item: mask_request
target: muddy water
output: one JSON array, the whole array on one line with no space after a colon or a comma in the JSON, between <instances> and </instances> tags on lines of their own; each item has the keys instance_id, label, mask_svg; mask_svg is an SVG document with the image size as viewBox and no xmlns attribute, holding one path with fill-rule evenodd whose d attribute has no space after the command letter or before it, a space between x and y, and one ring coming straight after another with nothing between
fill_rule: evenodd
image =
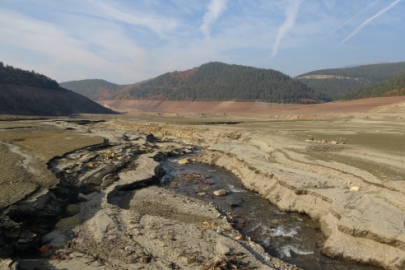
<instances>
[{"instance_id":1,"label":"muddy water","mask_svg":"<svg viewBox=\"0 0 405 270\"><path fill-rule=\"evenodd\" d=\"M321 249L325 239L320 230L318 224L307 216L294 213L288 213L280 211L276 207L255 193L246 190L234 175L220 168L212 166L195 163L180 166L177 158L171 158L161 163L167 174L161 181L165 187L171 189L180 194L201 199L201 200L213 203L234 217L235 226L242 234L261 244L269 254L304 269L313 270L376 270L382 268L359 264L349 261L332 259L321 254ZM230 193L225 196L212 196L213 192L220 189L227 189Z\"/></svg>"}]
</instances>

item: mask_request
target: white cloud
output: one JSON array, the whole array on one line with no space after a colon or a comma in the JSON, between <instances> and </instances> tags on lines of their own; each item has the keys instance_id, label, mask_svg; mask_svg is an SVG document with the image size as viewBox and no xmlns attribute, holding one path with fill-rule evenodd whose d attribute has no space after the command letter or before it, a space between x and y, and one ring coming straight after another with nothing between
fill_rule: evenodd
<instances>
[{"instance_id":1,"label":"white cloud","mask_svg":"<svg viewBox=\"0 0 405 270\"><path fill-rule=\"evenodd\" d=\"M209 37L210 33L210 27L226 9L226 4L229 0L211 0L211 1L208 7L208 11L205 14L203 18L203 22L200 28L203 33L206 37Z\"/></svg>"},{"instance_id":2,"label":"white cloud","mask_svg":"<svg viewBox=\"0 0 405 270\"><path fill-rule=\"evenodd\" d=\"M348 36L343 40L342 40L341 44L345 43L347 41L354 36L362 29L367 25L373 21L373 20L382 15L389 10L399 3L399 2L403 0L397 0L393 2L389 5L389 6L381 10L376 14L365 21L358 27Z\"/></svg>"},{"instance_id":3,"label":"white cloud","mask_svg":"<svg viewBox=\"0 0 405 270\"><path fill-rule=\"evenodd\" d=\"M28 17L19 13L0 8L0 36L4 37L0 42L0 47L5 46L12 47L16 51L20 52L21 56L12 61L11 57L1 57L10 64L19 64L24 57L26 64L16 67L33 69L42 73L46 70L46 75L60 81L69 80L75 77L79 79L91 77L97 74L113 81L117 80L128 82L134 82L142 79L146 79L152 74L146 74L148 69L148 53L141 49L118 28L113 25L96 23L92 25L90 21L80 21L80 18L76 18L77 25L83 25L74 30L64 29L53 24ZM28 59L40 59L35 64Z\"/></svg>"},{"instance_id":4,"label":"white cloud","mask_svg":"<svg viewBox=\"0 0 405 270\"><path fill-rule=\"evenodd\" d=\"M286 12L286 18L284 22L279 29L275 43L273 44L272 55L270 56L274 57L277 53L279 49L281 44L281 40L285 37L289 30L294 26L295 22L299 9L300 3L301 5L302 0L290 0L285 12Z\"/></svg>"}]
</instances>

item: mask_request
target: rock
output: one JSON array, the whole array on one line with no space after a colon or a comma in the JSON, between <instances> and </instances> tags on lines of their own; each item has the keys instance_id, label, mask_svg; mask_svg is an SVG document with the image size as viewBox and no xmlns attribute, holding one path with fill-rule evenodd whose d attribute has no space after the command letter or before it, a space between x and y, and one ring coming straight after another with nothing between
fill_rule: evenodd
<instances>
[{"instance_id":1,"label":"rock","mask_svg":"<svg viewBox=\"0 0 405 270\"><path fill-rule=\"evenodd\" d=\"M219 189L221 190L217 190L212 193L216 196L224 196L228 194L229 193L228 190L224 189Z\"/></svg>"},{"instance_id":2,"label":"rock","mask_svg":"<svg viewBox=\"0 0 405 270\"><path fill-rule=\"evenodd\" d=\"M77 200L83 202L92 200L91 199L91 197L87 195L85 195L81 193L79 193L78 196Z\"/></svg>"},{"instance_id":3,"label":"rock","mask_svg":"<svg viewBox=\"0 0 405 270\"><path fill-rule=\"evenodd\" d=\"M78 225L80 224L80 220L76 217L67 217L69 218L64 218L59 221L55 226L55 228L61 228L65 227Z\"/></svg>"},{"instance_id":4,"label":"rock","mask_svg":"<svg viewBox=\"0 0 405 270\"><path fill-rule=\"evenodd\" d=\"M338 142L336 141L331 141L331 144L338 144Z\"/></svg>"},{"instance_id":5,"label":"rock","mask_svg":"<svg viewBox=\"0 0 405 270\"><path fill-rule=\"evenodd\" d=\"M69 237L67 236L66 229L62 228L55 230L44 236L43 237L42 239L45 244L49 247L59 249L65 246L69 240Z\"/></svg>"},{"instance_id":6,"label":"rock","mask_svg":"<svg viewBox=\"0 0 405 270\"><path fill-rule=\"evenodd\" d=\"M234 239L237 240L243 240L244 239L242 235L237 235L237 237L236 235Z\"/></svg>"},{"instance_id":7,"label":"rock","mask_svg":"<svg viewBox=\"0 0 405 270\"><path fill-rule=\"evenodd\" d=\"M189 164L191 160L189 158L185 158L180 160L179 159L178 164L182 165Z\"/></svg>"},{"instance_id":8,"label":"rock","mask_svg":"<svg viewBox=\"0 0 405 270\"><path fill-rule=\"evenodd\" d=\"M357 186L352 186L351 188L350 186L350 191L359 191L360 188Z\"/></svg>"},{"instance_id":9,"label":"rock","mask_svg":"<svg viewBox=\"0 0 405 270\"><path fill-rule=\"evenodd\" d=\"M309 138L304 141L308 142L314 142L314 139L311 135Z\"/></svg>"},{"instance_id":10,"label":"rock","mask_svg":"<svg viewBox=\"0 0 405 270\"><path fill-rule=\"evenodd\" d=\"M237 207L242 205L244 201L242 197L240 199L232 201L230 204L231 207Z\"/></svg>"},{"instance_id":11,"label":"rock","mask_svg":"<svg viewBox=\"0 0 405 270\"><path fill-rule=\"evenodd\" d=\"M219 255L226 255L230 253L231 252L231 248L226 245L223 243L219 241L218 241L216 245L215 250Z\"/></svg>"},{"instance_id":12,"label":"rock","mask_svg":"<svg viewBox=\"0 0 405 270\"><path fill-rule=\"evenodd\" d=\"M200 192L196 194L199 196L204 196L207 194L204 192Z\"/></svg>"},{"instance_id":13,"label":"rock","mask_svg":"<svg viewBox=\"0 0 405 270\"><path fill-rule=\"evenodd\" d=\"M117 226L116 225L115 222L111 219L109 215L108 215L103 211L99 211L91 220L89 228L91 228L92 232L94 236L97 241L102 241L102 239L106 236L106 232Z\"/></svg>"},{"instance_id":14,"label":"rock","mask_svg":"<svg viewBox=\"0 0 405 270\"><path fill-rule=\"evenodd\" d=\"M65 215L69 217L72 216L73 216L79 213L80 211L80 206L76 204L69 204L66 209L65 211Z\"/></svg>"},{"instance_id":15,"label":"rock","mask_svg":"<svg viewBox=\"0 0 405 270\"><path fill-rule=\"evenodd\" d=\"M153 143L157 141L157 138L152 134L148 134L146 137L146 141Z\"/></svg>"}]
</instances>

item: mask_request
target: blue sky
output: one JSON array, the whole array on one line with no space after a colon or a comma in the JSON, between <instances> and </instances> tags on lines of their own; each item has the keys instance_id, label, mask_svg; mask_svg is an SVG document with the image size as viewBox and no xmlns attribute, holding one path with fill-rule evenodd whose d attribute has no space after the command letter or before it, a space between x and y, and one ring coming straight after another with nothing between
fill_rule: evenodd
<instances>
[{"instance_id":1,"label":"blue sky","mask_svg":"<svg viewBox=\"0 0 405 270\"><path fill-rule=\"evenodd\" d=\"M405 0L132 0L0 0L0 60L7 64L41 73L59 81L99 78L122 84L133 83L176 70L186 70L213 61L275 69L292 76L319 69L349 66L354 64L405 61Z\"/></svg>"}]
</instances>

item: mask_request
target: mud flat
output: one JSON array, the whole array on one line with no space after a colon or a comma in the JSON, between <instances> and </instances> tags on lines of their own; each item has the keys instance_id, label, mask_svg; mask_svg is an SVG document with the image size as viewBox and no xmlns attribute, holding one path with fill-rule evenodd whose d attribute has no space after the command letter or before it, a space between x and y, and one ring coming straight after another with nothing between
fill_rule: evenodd
<instances>
[{"instance_id":1,"label":"mud flat","mask_svg":"<svg viewBox=\"0 0 405 270\"><path fill-rule=\"evenodd\" d=\"M9 182L24 183L24 179L39 191L29 189L3 203L0 225L2 232L0 238L1 254L0 269L96 269L216 269L293 269L296 268L266 254L263 248L241 235L215 207L196 199L184 197L156 186L162 173L158 162L168 157L192 152L195 145L205 149L195 157L195 161L222 167L236 175L247 189L256 192L283 210L307 214L318 223L326 238L321 251L327 255L379 266L388 269L405 269L405 190L404 137L403 106L398 105L376 109L371 112L335 115L277 115L269 118L229 117L207 117L194 119L192 126L185 117L137 115L108 118L103 121L72 121L68 119L27 120L23 122L0 122L1 151L11 158L0 165L16 172L20 168L27 170L11 179L1 179L1 187L10 188Z\"/></svg>"},{"instance_id":2,"label":"mud flat","mask_svg":"<svg viewBox=\"0 0 405 270\"><path fill-rule=\"evenodd\" d=\"M170 121L163 124L158 123L133 124L129 118L107 124L113 127L124 127L148 131L167 139L173 139L206 147L204 151L196 157L196 161L222 167L238 176L248 189L256 192L276 205L282 210L307 214L319 223L322 231L327 238L323 246L323 253L332 257L339 257L368 264L377 265L387 269L403 269L405 265L405 214L404 151L404 129L402 103L388 107L374 108L370 112L339 115L324 115L304 118L300 115L287 117L281 116L276 120L246 119L239 124L231 125L182 125L178 122L173 126ZM205 119L211 123L216 122L211 119Z\"/></svg>"},{"instance_id":3,"label":"mud flat","mask_svg":"<svg viewBox=\"0 0 405 270\"><path fill-rule=\"evenodd\" d=\"M272 269L298 269L266 254L261 246L243 238L226 217L218 212L214 206L194 199L181 196L157 186L163 173L159 161L168 157L194 152L193 146L168 140L161 140L149 133L128 130L124 132L105 128L108 124L80 125L63 121L52 121L38 125L52 128L57 127L81 136L103 138L101 143L83 145L77 149L61 153L47 162L48 169L57 180L57 184L40 193L26 194L27 198L3 208L0 223L1 235L0 242L1 252L0 269L213 269L217 267L224 269ZM29 149L20 147L22 161Z\"/></svg>"}]
</instances>

